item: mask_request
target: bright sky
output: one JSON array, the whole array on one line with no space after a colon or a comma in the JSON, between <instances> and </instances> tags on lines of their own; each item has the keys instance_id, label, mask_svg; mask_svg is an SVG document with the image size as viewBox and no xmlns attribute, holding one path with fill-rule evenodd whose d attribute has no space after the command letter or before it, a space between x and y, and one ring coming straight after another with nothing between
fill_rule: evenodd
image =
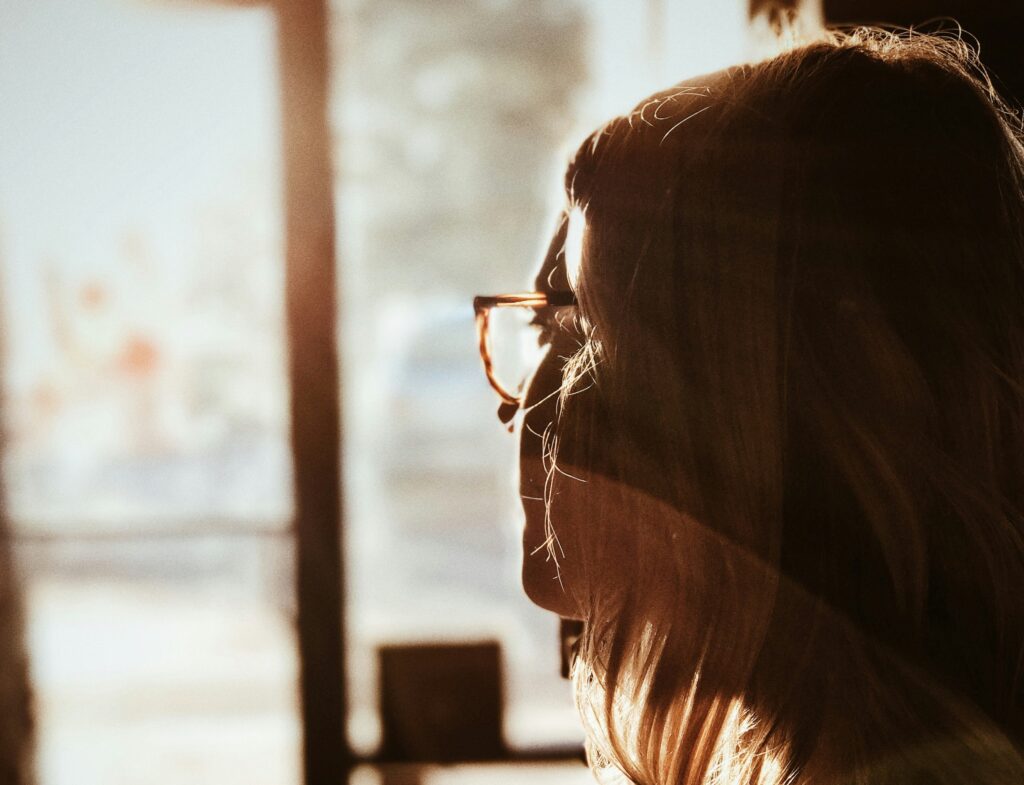
<instances>
[{"instance_id":1,"label":"bright sky","mask_svg":"<svg viewBox=\"0 0 1024 785\"><path fill-rule=\"evenodd\" d=\"M156 298L180 285L197 262L197 213L276 187L280 164L274 21L268 8L225 8L214 3L129 0L5 0L0 3L0 268L7 297L4 319L12 332L6 342L8 384L17 390L29 384L53 350L44 317L43 269L56 269L64 281L110 280L123 272L125 248L141 238L144 248L135 250L155 260L162 276ZM709 71L742 58L745 2L686 0L638 1L624 14L621 0L588 0L592 20L591 69L594 85L585 113L590 124L626 109L644 95L688 75ZM147 299L145 288L124 282L134 293L142 318L163 316ZM259 193L267 207L273 212L278 194Z\"/></svg>"},{"instance_id":2,"label":"bright sky","mask_svg":"<svg viewBox=\"0 0 1024 785\"><path fill-rule=\"evenodd\" d=\"M586 0L592 15L591 70L594 82L585 110L588 122L598 122L626 111L646 96L686 78L712 72L744 60L747 52L746 21L747 3L738 0L637 0L630 5L628 13L624 13L624 0Z\"/></svg>"},{"instance_id":3,"label":"bright sky","mask_svg":"<svg viewBox=\"0 0 1024 785\"><path fill-rule=\"evenodd\" d=\"M15 333L8 340L8 381L15 386L27 382L48 353L47 336L40 324L42 265L61 270L61 278L104 278L124 264L117 257L129 232L144 238L148 253L163 262L162 269L186 273L195 263L197 213L225 201L244 199L254 180L266 190L267 171L276 176L279 149L273 18L267 9L227 9L189 4L100 0L5 0L0 7L0 246L7 311L5 320Z\"/></svg>"}]
</instances>

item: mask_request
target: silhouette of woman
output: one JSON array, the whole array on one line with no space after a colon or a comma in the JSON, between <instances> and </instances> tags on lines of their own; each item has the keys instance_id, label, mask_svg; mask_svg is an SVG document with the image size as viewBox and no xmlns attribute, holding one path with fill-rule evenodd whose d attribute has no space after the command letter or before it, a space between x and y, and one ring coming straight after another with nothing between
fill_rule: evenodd
<instances>
[{"instance_id":1,"label":"silhouette of woman","mask_svg":"<svg viewBox=\"0 0 1024 785\"><path fill-rule=\"evenodd\" d=\"M1024 157L1017 122L997 97L971 49L959 40L861 29L672 87L597 130L578 150L566 174L567 213L537 276L534 300L478 299L478 315L510 303L533 308L550 348L522 397L502 389L505 416L522 403L521 490L525 515L523 578L527 594L542 607L585 622L573 675L593 767L600 777L646 785L854 783L1022 783L1024 776Z\"/></svg>"}]
</instances>

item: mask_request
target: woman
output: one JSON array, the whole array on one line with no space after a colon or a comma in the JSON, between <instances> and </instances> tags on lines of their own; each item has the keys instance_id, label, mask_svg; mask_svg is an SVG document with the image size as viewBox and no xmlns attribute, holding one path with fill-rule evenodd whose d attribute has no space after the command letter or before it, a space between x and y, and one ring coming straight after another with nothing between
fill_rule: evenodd
<instances>
[{"instance_id":1,"label":"woman","mask_svg":"<svg viewBox=\"0 0 1024 785\"><path fill-rule=\"evenodd\" d=\"M644 785L730 783L1024 783L1024 216L1024 148L970 49L956 41L861 30L665 90L593 134L579 149L566 175L569 212L537 278L534 306L551 347L525 392L521 450L525 589L538 605L586 621L574 675L594 768ZM478 301L484 328L488 306L507 301ZM505 417L519 401L506 391Z\"/></svg>"}]
</instances>

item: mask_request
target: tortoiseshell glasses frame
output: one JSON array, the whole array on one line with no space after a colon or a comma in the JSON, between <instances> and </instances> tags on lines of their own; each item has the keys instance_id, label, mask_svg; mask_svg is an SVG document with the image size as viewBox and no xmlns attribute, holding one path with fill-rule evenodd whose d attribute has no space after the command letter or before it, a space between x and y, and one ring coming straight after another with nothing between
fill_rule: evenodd
<instances>
[{"instance_id":1,"label":"tortoiseshell glasses frame","mask_svg":"<svg viewBox=\"0 0 1024 785\"><path fill-rule=\"evenodd\" d=\"M497 377L494 371L489 331L490 315L491 309L508 307L527 308L535 310L546 307L568 307L577 305L576 296L571 292L562 291L554 292L526 292L475 296L473 302L479 351L486 376L491 386L502 400L498 413L502 423L509 423L523 403L523 395L521 391L509 391Z\"/></svg>"}]
</instances>

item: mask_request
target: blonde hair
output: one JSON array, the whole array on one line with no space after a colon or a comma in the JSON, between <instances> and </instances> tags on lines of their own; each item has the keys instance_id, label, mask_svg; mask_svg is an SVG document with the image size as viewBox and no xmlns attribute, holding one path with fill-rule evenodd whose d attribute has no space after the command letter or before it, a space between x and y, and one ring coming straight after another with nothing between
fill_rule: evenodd
<instances>
[{"instance_id":1,"label":"blonde hair","mask_svg":"<svg viewBox=\"0 0 1024 785\"><path fill-rule=\"evenodd\" d=\"M999 100L970 47L958 40L860 29L662 92L596 132L580 147L565 178L569 199L587 215L577 289L586 341L566 365L554 451L548 494L550 521L576 564L571 591L587 619L574 677L594 770L642 785L821 783L1024 783L1024 697L1024 153L1012 116ZM566 504L589 526L557 531Z\"/></svg>"}]
</instances>

